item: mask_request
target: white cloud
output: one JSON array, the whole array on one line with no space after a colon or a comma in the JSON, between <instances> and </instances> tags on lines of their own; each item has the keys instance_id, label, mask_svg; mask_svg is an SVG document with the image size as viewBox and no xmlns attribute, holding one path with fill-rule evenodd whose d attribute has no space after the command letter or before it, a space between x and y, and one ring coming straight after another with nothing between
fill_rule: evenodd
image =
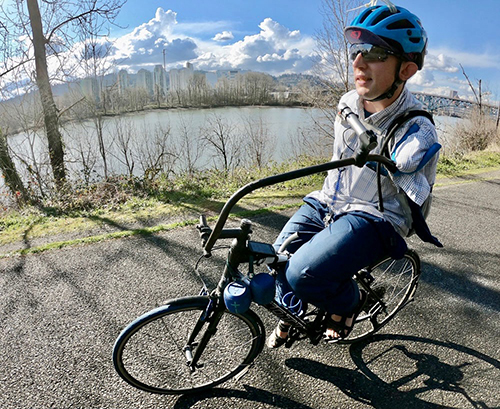
<instances>
[{"instance_id":1,"label":"white cloud","mask_svg":"<svg viewBox=\"0 0 500 409\"><path fill-rule=\"evenodd\" d=\"M224 31L221 33L217 33L213 38L214 41L228 41L234 39L234 35L229 31Z\"/></svg>"},{"instance_id":2,"label":"white cloud","mask_svg":"<svg viewBox=\"0 0 500 409\"><path fill-rule=\"evenodd\" d=\"M197 58L198 54L196 51L197 45L192 39L180 37L174 38L173 33L174 29L177 24L176 15L178 14L170 10L166 11L158 7L154 18L136 28L130 33L115 40L114 44L113 57L116 63L121 66L126 66L136 70L144 66L149 66L163 63L163 54L167 63L176 63Z\"/></svg>"},{"instance_id":3,"label":"white cloud","mask_svg":"<svg viewBox=\"0 0 500 409\"><path fill-rule=\"evenodd\" d=\"M424 92L436 95L449 95L451 91L457 91L460 98L468 99L473 98L473 93L471 89L471 85L475 88L477 93L479 79L482 79L482 84L483 94L488 91L493 93L492 99L498 99L498 82L496 74L500 61L500 56L496 53L487 54L483 53L474 53L442 48L437 49L431 49L425 59L424 69L418 72L409 82L409 86L411 90ZM461 65L472 83L470 85L463 74Z\"/></svg>"},{"instance_id":4,"label":"white cloud","mask_svg":"<svg viewBox=\"0 0 500 409\"><path fill-rule=\"evenodd\" d=\"M424 66L426 70L436 70L446 72L457 72L459 68L457 61L453 58L443 53L436 54L430 53L425 57Z\"/></svg>"},{"instance_id":5,"label":"white cloud","mask_svg":"<svg viewBox=\"0 0 500 409\"><path fill-rule=\"evenodd\" d=\"M410 84L422 87L427 87L434 86L435 80L435 78L431 71L425 68L421 71L418 71L408 82Z\"/></svg>"},{"instance_id":6,"label":"white cloud","mask_svg":"<svg viewBox=\"0 0 500 409\"><path fill-rule=\"evenodd\" d=\"M298 30L292 31L269 18L265 18L258 27L262 30L257 34L245 36L242 40L225 46L213 47L208 46L209 52L203 54L194 63L199 65L201 69L234 68L262 71L274 74L286 72L304 72L312 68L314 51L314 42L312 38L308 37L303 38Z\"/></svg>"},{"instance_id":7,"label":"white cloud","mask_svg":"<svg viewBox=\"0 0 500 409\"><path fill-rule=\"evenodd\" d=\"M235 69L263 71L275 74L286 72L304 72L313 67L314 41L311 37L303 37L299 30L291 30L270 18L264 19L259 26L260 30L257 34L245 36L242 40L230 43L234 38L233 32L226 29L232 23L219 21L193 24L186 23L178 24L176 13L170 10L165 11L159 7L154 18L138 27L128 34L116 40L114 44L114 54L116 62L121 66L136 70L143 66L163 63L163 49L165 49L166 62L172 68L186 61L193 63L197 69L211 70L220 69ZM198 39L194 34L208 34L211 40ZM220 44L224 41L225 45Z\"/></svg>"},{"instance_id":8,"label":"white cloud","mask_svg":"<svg viewBox=\"0 0 500 409\"><path fill-rule=\"evenodd\" d=\"M457 66L461 63L464 67L477 68L492 68L497 69L500 64L500 56L498 52L482 53L477 53L465 52L461 50L454 50L442 48L443 49L433 50L435 54L447 56L446 58L454 61Z\"/></svg>"}]
</instances>

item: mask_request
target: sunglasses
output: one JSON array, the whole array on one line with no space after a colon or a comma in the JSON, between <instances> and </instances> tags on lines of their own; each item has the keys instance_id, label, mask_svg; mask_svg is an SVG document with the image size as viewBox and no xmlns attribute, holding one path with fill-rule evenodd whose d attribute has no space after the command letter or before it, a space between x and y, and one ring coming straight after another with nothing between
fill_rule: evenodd
<instances>
[{"instance_id":1,"label":"sunglasses","mask_svg":"<svg viewBox=\"0 0 500 409\"><path fill-rule=\"evenodd\" d=\"M353 44L350 48L350 59L354 62L360 52L365 62L375 62L379 61L383 62L387 60L390 55L396 55L396 53L385 49L381 47L369 44Z\"/></svg>"}]
</instances>

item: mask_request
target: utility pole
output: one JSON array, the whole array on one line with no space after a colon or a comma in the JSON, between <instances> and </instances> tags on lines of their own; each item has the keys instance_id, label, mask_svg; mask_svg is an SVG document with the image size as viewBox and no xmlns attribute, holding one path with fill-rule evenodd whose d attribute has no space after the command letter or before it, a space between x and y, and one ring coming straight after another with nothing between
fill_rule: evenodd
<instances>
[{"instance_id":1,"label":"utility pole","mask_svg":"<svg viewBox=\"0 0 500 409\"><path fill-rule=\"evenodd\" d=\"M163 49L163 69L166 70L166 51L167 50Z\"/></svg>"}]
</instances>

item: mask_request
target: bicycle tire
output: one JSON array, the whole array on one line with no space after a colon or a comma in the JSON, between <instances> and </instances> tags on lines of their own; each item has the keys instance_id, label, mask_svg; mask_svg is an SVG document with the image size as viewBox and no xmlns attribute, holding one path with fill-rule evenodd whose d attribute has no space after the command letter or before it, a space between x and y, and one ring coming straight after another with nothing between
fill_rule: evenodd
<instances>
[{"instance_id":1,"label":"bicycle tire","mask_svg":"<svg viewBox=\"0 0 500 409\"><path fill-rule=\"evenodd\" d=\"M199 392L209 389L245 372L263 349L265 337L265 331L262 321L251 309L243 314L234 314L226 310L217 326L217 331L212 336L199 362L200 366L193 373L188 365L184 348L189 335L207 307L210 298L203 296L194 296L175 299L168 301L162 306L142 315L126 327L116 340L113 351L113 363L118 374L127 382L133 386L148 392L173 395ZM201 338L208 324L204 323L197 340Z\"/></svg>"},{"instance_id":2,"label":"bicycle tire","mask_svg":"<svg viewBox=\"0 0 500 409\"><path fill-rule=\"evenodd\" d=\"M368 269L374 281L369 285L381 299L386 308L382 308L382 303L369 296L366 306L358 317L352 331L347 338L338 342L348 344L360 341L367 338L379 330L385 325L409 302L413 299L417 287L420 274L420 260L418 254L412 250L408 250L402 259L396 260L389 257Z\"/></svg>"}]
</instances>

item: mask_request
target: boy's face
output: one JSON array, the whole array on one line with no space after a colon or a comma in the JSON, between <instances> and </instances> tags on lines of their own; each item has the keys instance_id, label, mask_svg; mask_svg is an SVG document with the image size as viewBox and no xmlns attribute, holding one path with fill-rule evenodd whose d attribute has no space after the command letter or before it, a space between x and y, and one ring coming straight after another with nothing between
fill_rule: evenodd
<instances>
[{"instance_id":1,"label":"boy's face","mask_svg":"<svg viewBox=\"0 0 500 409\"><path fill-rule=\"evenodd\" d=\"M396 71L398 64L398 59L391 55L384 61L374 61L366 62L361 53L359 53L353 61L353 67L355 84L358 95L368 100L375 98L387 91L392 85L395 79Z\"/></svg>"}]
</instances>

